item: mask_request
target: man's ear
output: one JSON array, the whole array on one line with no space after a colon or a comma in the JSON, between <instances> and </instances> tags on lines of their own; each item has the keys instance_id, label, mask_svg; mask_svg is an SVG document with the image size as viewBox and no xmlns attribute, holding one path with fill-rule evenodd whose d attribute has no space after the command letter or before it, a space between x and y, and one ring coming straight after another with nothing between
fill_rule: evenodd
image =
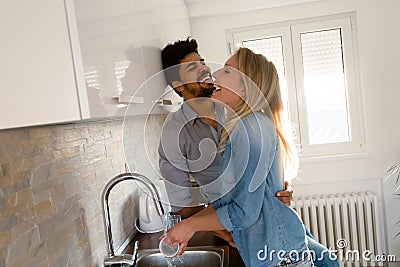
<instances>
[{"instance_id":1,"label":"man's ear","mask_svg":"<svg viewBox=\"0 0 400 267\"><path fill-rule=\"evenodd\" d=\"M172 83L171 83L173 87L176 91L181 92L185 89L184 88L183 84L179 81L172 81Z\"/></svg>"}]
</instances>

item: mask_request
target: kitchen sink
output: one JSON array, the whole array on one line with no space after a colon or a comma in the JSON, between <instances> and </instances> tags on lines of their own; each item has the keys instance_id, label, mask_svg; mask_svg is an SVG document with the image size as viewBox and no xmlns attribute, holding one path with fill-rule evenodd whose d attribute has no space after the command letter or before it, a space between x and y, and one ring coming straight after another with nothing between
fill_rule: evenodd
<instances>
[{"instance_id":1,"label":"kitchen sink","mask_svg":"<svg viewBox=\"0 0 400 267\"><path fill-rule=\"evenodd\" d=\"M173 266L180 267L184 267L188 266L193 267L228 267L228 246L204 246L202 247L188 247L183 255L178 258L173 258L171 262ZM158 249L146 249L138 251L138 256L137 263L136 267L164 267L168 266L165 258Z\"/></svg>"}]
</instances>

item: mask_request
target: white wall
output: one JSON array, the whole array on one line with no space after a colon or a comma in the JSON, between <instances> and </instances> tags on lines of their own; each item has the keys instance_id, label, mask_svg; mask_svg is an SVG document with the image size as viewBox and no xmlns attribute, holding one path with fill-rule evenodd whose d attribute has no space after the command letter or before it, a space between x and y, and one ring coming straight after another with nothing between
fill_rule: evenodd
<instances>
[{"instance_id":1,"label":"white wall","mask_svg":"<svg viewBox=\"0 0 400 267\"><path fill-rule=\"evenodd\" d=\"M191 19L191 30L193 38L197 39L201 55L207 60L224 63L227 55L225 35L225 29L299 19L355 11L357 16L358 48L361 85L365 122L367 152L360 157L333 160L325 159L320 161L306 162L301 162L300 180L294 182L296 195L360 191L368 190L380 193L381 187L381 178L385 176L385 172L394 162L400 158L400 128L398 116L400 109L399 105L400 91L398 87L400 83L400 54L398 50L400 46L400 38L399 31L400 21L399 17L400 1L396 0L375 1L371 0L324 0L315 2L226 15L195 17ZM397 253L397 259L400 260L400 238L394 240L395 233L399 232L400 228L395 227L396 221L400 218L399 199L393 199L394 182L387 182L383 184L384 200L386 208L387 224L387 241L389 245L389 254Z\"/></svg>"}]
</instances>

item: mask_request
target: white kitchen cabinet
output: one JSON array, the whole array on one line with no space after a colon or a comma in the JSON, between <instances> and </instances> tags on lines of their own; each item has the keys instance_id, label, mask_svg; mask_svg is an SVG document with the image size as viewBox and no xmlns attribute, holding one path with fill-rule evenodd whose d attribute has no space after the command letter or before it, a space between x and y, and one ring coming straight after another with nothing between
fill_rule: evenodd
<instances>
[{"instance_id":1,"label":"white kitchen cabinet","mask_svg":"<svg viewBox=\"0 0 400 267\"><path fill-rule=\"evenodd\" d=\"M39 1L23 0L2 1L0 5L0 21L1 43L0 56L1 60L0 67L0 129L73 121L81 119L81 112L77 89L64 3L64 0L43 0Z\"/></svg>"},{"instance_id":2,"label":"white kitchen cabinet","mask_svg":"<svg viewBox=\"0 0 400 267\"><path fill-rule=\"evenodd\" d=\"M2 35L0 74L0 129L4 129L76 121L83 119L96 119L106 117L123 116L128 105L131 115L145 114L164 91L166 85L161 76L150 81L141 93L135 94L139 87L162 68L160 54L161 50L167 43L188 37L190 33L188 13L183 0L127 0L115 2L107 0L45 0L39 1L17 0L1 2L0 15L0 27ZM162 112L161 108L155 108L154 112ZM125 102L135 102L130 105Z\"/></svg>"},{"instance_id":3,"label":"white kitchen cabinet","mask_svg":"<svg viewBox=\"0 0 400 267\"><path fill-rule=\"evenodd\" d=\"M66 0L70 25L71 40L73 40L73 47L79 91L87 93L90 118L98 118L130 115L132 116L163 113L163 109L155 103L161 98L166 86L163 74L158 72L162 71L161 56L161 49L169 42L185 38L190 35L190 29L187 9L182 0L127 0L115 2L107 0Z\"/></svg>"}]
</instances>

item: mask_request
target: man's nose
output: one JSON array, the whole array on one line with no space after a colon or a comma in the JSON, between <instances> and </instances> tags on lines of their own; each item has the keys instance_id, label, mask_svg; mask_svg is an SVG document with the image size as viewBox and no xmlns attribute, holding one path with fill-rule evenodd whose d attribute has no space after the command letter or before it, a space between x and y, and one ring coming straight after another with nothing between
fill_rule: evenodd
<instances>
[{"instance_id":1,"label":"man's nose","mask_svg":"<svg viewBox=\"0 0 400 267\"><path fill-rule=\"evenodd\" d=\"M208 72L210 71L210 69L208 65L204 64L199 63L201 64L199 65L201 65L199 69L200 69L201 72L205 70Z\"/></svg>"}]
</instances>

